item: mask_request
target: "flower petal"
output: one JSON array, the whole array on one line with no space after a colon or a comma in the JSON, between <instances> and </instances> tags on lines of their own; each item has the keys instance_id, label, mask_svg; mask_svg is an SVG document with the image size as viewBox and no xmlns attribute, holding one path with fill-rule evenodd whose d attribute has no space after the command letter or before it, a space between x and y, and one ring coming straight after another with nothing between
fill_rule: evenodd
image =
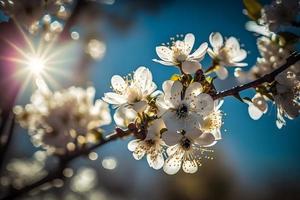
<instances>
[{"instance_id":1,"label":"flower petal","mask_svg":"<svg viewBox=\"0 0 300 200\"><path fill-rule=\"evenodd\" d=\"M115 122L117 126L122 127L127 127L129 123L133 122L136 119L137 115L136 111L131 108L123 106L121 106L116 110L114 115L113 117Z\"/></svg>"},{"instance_id":2,"label":"flower petal","mask_svg":"<svg viewBox=\"0 0 300 200\"><path fill-rule=\"evenodd\" d=\"M217 69L216 73L219 79L224 80L228 77L228 71L225 67L221 66L220 66L218 70Z\"/></svg>"},{"instance_id":3,"label":"flower petal","mask_svg":"<svg viewBox=\"0 0 300 200\"><path fill-rule=\"evenodd\" d=\"M183 155L184 157L184 152L182 151L177 151L167 159L164 164L163 169L167 174L172 175L176 174L180 169L181 167L182 161Z\"/></svg>"},{"instance_id":4,"label":"flower petal","mask_svg":"<svg viewBox=\"0 0 300 200\"><path fill-rule=\"evenodd\" d=\"M140 139L136 139L131 141L130 141L127 146L130 152L131 151L135 151L139 144L141 140Z\"/></svg>"},{"instance_id":5,"label":"flower petal","mask_svg":"<svg viewBox=\"0 0 300 200\"><path fill-rule=\"evenodd\" d=\"M153 139L160 138L160 132L163 128L167 128L166 127L163 120L161 119L157 119L149 126L147 135L146 139Z\"/></svg>"},{"instance_id":6,"label":"flower petal","mask_svg":"<svg viewBox=\"0 0 300 200\"><path fill-rule=\"evenodd\" d=\"M162 136L163 141L169 146L171 146L176 145L179 141L181 139L182 135L176 132L172 131L167 131L163 133Z\"/></svg>"},{"instance_id":7,"label":"flower petal","mask_svg":"<svg viewBox=\"0 0 300 200\"><path fill-rule=\"evenodd\" d=\"M145 145L143 141L141 141L137 147L133 152L133 157L137 160L139 160L143 158L143 157L146 153L145 147L142 147Z\"/></svg>"},{"instance_id":8,"label":"flower petal","mask_svg":"<svg viewBox=\"0 0 300 200\"><path fill-rule=\"evenodd\" d=\"M182 64L182 69L184 73L189 74L194 74L197 70L201 69L201 66L199 62L193 61L184 61Z\"/></svg>"},{"instance_id":9,"label":"flower petal","mask_svg":"<svg viewBox=\"0 0 300 200\"><path fill-rule=\"evenodd\" d=\"M194 45L195 39L194 35L191 33L187 33L189 34L186 34L184 39L185 47L185 49L186 47L185 52L187 55L190 54L191 51Z\"/></svg>"},{"instance_id":10,"label":"flower petal","mask_svg":"<svg viewBox=\"0 0 300 200\"><path fill-rule=\"evenodd\" d=\"M120 76L118 75L114 75L111 79L111 84L114 90L121 92L123 92L128 86L124 79Z\"/></svg>"},{"instance_id":11,"label":"flower petal","mask_svg":"<svg viewBox=\"0 0 300 200\"><path fill-rule=\"evenodd\" d=\"M174 82L175 81L169 80L166 81L165 80L162 86L163 90L165 94L170 94L171 96L171 89Z\"/></svg>"},{"instance_id":12,"label":"flower petal","mask_svg":"<svg viewBox=\"0 0 300 200\"><path fill-rule=\"evenodd\" d=\"M192 60L200 61L204 58L205 54L206 53L208 48L208 44L205 42L206 43L202 43L196 51L189 56L189 59Z\"/></svg>"},{"instance_id":13,"label":"flower petal","mask_svg":"<svg viewBox=\"0 0 300 200\"><path fill-rule=\"evenodd\" d=\"M236 55L231 59L235 62L239 62L243 60L247 57L247 52L243 49L239 49L241 50L236 53Z\"/></svg>"},{"instance_id":14,"label":"flower petal","mask_svg":"<svg viewBox=\"0 0 300 200\"><path fill-rule=\"evenodd\" d=\"M213 112L214 108L214 101L210 95L205 93L202 93L197 96L197 103L196 108L199 113L203 116L207 116L208 115L212 112Z\"/></svg>"},{"instance_id":15,"label":"flower petal","mask_svg":"<svg viewBox=\"0 0 300 200\"><path fill-rule=\"evenodd\" d=\"M236 38L231 36L231 37L228 38L225 42L225 47L232 50L233 51L238 51L236 50L240 49L240 45L237 39Z\"/></svg>"},{"instance_id":16,"label":"flower petal","mask_svg":"<svg viewBox=\"0 0 300 200\"><path fill-rule=\"evenodd\" d=\"M209 133L203 133L200 137L195 140L195 143L203 147L207 147L211 146L215 144L215 138L213 134Z\"/></svg>"},{"instance_id":17,"label":"flower petal","mask_svg":"<svg viewBox=\"0 0 300 200\"><path fill-rule=\"evenodd\" d=\"M198 166L195 160L193 160L189 161L191 160L187 160L183 161L183 163L182 168L184 172L192 174L193 173L197 172L198 168Z\"/></svg>"},{"instance_id":18,"label":"flower petal","mask_svg":"<svg viewBox=\"0 0 300 200\"><path fill-rule=\"evenodd\" d=\"M224 42L223 43L223 38L221 34L219 32L215 32L214 34L214 32L210 34L209 39L210 43L212 46L214 50L218 50L222 47Z\"/></svg>"},{"instance_id":19,"label":"flower petal","mask_svg":"<svg viewBox=\"0 0 300 200\"><path fill-rule=\"evenodd\" d=\"M194 82L190 84L186 90L184 99L187 103L193 107L196 107L195 102L197 102L197 96L203 91L203 87L202 87L201 83L197 82Z\"/></svg>"},{"instance_id":20,"label":"flower petal","mask_svg":"<svg viewBox=\"0 0 300 200\"><path fill-rule=\"evenodd\" d=\"M263 112L252 103L250 103L250 105L248 107L248 111L249 115L253 120L257 120L260 119L263 114Z\"/></svg>"},{"instance_id":21,"label":"flower petal","mask_svg":"<svg viewBox=\"0 0 300 200\"><path fill-rule=\"evenodd\" d=\"M170 66L174 66L178 63L171 62L169 61L165 61L156 59L152 59L152 61L159 63L163 65Z\"/></svg>"},{"instance_id":22,"label":"flower petal","mask_svg":"<svg viewBox=\"0 0 300 200\"><path fill-rule=\"evenodd\" d=\"M141 113L142 112L146 109L148 104L147 103L146 101L141 101L134 103L132 106L132 107L137 113Z\"/></svg>"},{"instance_id":23,"label":"flower petal","mask_svg":"<svg viewBox=\"0 0 300 200\"><path fill-rule=\"evenodd\" d=\"M110 104L113 104L118 105L123 104L127 102L127 99L123 96L113 92L107 92L109 93L105 93L103 98L102 99L106 102Z\"/></svg>"},{"instance_id":24,"label":"flower petal","mask_svg":"<svg viewBox=\"0 0 300 200\"><path fill-rule=\"evenodd\" d=\"M181 100L181 94L183 87L182 83L179 81L175 81L171 88L171 94L170 101L174 107L176 107L180 104Z\"/></svg>"},{"instance_id":25,"label":"flower petal","mask_svg":"<svg viewBox=\"0 0 300 200\"><path fill-rule=\"evenodd\" d=\"M152 168L157 170L162 168L164 164L164 159L162 153L158 153L156 154L158 155L154 156L150 154L147 154L147 160L150 167L152 167Z\"/></svg>"},{"instance_id":26,"label":"flower petal","mask_svg":"<svg viewBox=\"0 0 300 200\"><path fill-rule=\"evenodd\" d=\"M165 46L159 46L157 47L156 48L156 52L159 58L163 60L164 61L172 62L173 58L173 51L167 47Z\"/></svg>"},{"instance_id":27,"label":"flower petal","mask_svg":"<svg viewBox=\"0 0 300 200\"><path fill-rule=\"evenodd\" d=\"M202 135L202 131L198 129L195 128L191 130L186 133L185 136L193 140L198 138Z\"/></svg>"}]
</instances>

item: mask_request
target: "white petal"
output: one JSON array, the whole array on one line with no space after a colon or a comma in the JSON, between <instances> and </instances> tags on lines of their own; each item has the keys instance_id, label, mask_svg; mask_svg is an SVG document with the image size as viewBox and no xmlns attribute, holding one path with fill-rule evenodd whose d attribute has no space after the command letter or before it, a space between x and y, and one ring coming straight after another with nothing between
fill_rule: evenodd
<instances>
[{"instance_id":1,"label":"white petal","mask_svg":"<svg viewBox=\"0 0 300 200\"><path fill-rule=\"evenodd\" d=\"M134 152L133 150L133 157L137 160L139 160L143 158L143 157L146 153L146 151L144 147L143 149L141 145L144 145L143 142L140 142L138 146L135 150Z\"/></svg>"},{"instance_id":2,"label":"white petal","mask_svg":"<svg viewBox=\"0 0 300 200\"><path fill-rule=\"evenodd\" d=\"M197 110L202 116L206 116L212 112L213 112L214 108L214 101L210 95L205 93L202 93L197 96L197 103L196 108Z\"/></svg>"},{"instance_id":3,"label":"white petal","mask_svg":"<svg viewBox=\"0 0 300 200\"><path fill-rule=\"evenodd\" d=\"M228 71L225 67L221 66L220 66L218 70L217 69L216 73L219 79L224 80L228 77Z\"/></svg>"},{"instance_id":4,"label":"white petal","mask_svg":"<svg viewBox=\"0 0 300 200\"><path fill-rule=\"evenodd\" d=\"M167 110L162 117L166 126L169 131L176 132L182 130L183 130L187 131L191 129L195 126L194 124L198 122L198 119L193 117L185 119L179 119L176 114L176 111L168 110Z\"/></svg>"},{"instance_id":5,"label":"white petal","mask_svg":"<svg viewBox=\"0 0 300 200\"><path fill-rule=\"evenodd\" d=\"M202 135L202 131L198 129L193 129L189 131L184 135L187 137L193 140L200 137Z\"/></svg>"},{"instance_id":6,"label":"white petal","mask_svg":"<svg viewBox=\"0 0 300 200\"><path fill-rule=\"evenodd\" d=\"M213 136L214 134L215 140L221 140L222 139L221 130L219 129L216 129L213 133L212 131Z\"/></svg>"},{"instance_id":7,"label":"white petal","mask_svg":"<svg viewBox=\"0 0 300 200\"><path fill-rule=\"evenodd\" d=\"M199 62L195 61L184 61L182 64L182 69L184 73L189 74L194 74L197 70L201 69L201 66Z\"/></svg>"},{"instance_id":8,"label":"white petal","mask_svg":"<svg viewBox=\"0 0 300 200\"><path fill-rule=\"evenodd\" d=\"M251 103L248 108L248 112L250 117L254 120L256 120L260 119L263 114L263 112L253 104Z\"/></svg>"},{"instance_id":9,"label":"white petal","mask_svg":"<svg viewBox=\"0 0 300 200\"><path fill-rule=\"evenodd\" d=\"M177 63L166 61L164 61L156 59L152 59L152 61L159 63L163 65L169 66L173 66L177 64Z\"/></svg>"},{"instance_id":10,"label":"white petal","mask_svg":"<svg viewBox=\"0 0 300 200\"><path fill-rule=\"evenodd\" d=\"M198 166L195 160L189 161L191 160L185 160L183 163L182 168L184 172L189 173L191 174L196 172L198 170Z\"/></svg>"},{"instance_id":11,"label":"white petal","mask_svg":"<svg viewBox=\"0 0 300 200\"><path fill-rule=\"evenodd\" d=\"M243 49L242 49L238 52L237 53L233 58L232 60L235 62L239 62L243 60L247 57L247 52Z\"/></svg>"},{"instance_id":12,"label":"white petal","mask_svg":"<svg viewBox=\"0 0 300 200\"><path fill-rule=\"evenodd\" d=\"M240 46L238 40L234 37L229 37L225 42L225 46L226 48L231 49L235 51L238 49L240 49Z\"/></svg>"},{"instance_id":13,"label":"white petal","mask_svg":"<svg viewBox=\"0 0 300 200\"><path fill-rule=\"evenodd\" d=\"M169 80L165 81L164 80L162 87L165 94L168 94L166 93L171 94L171 88L174 82L175 81Z\"/></svg>"},{"instance_id":14,"label":"white petal","mask_svg":"<svg viewBox=\"0 0 300 200\"><path fill-rule=\"evenodd\" d=\"M181 138L182 136L181 134L171 131L167 131L163 133L162 136L163 141L169 146L172 146L177 144Z\"/></svg>"},{"instance_id":15,"label":"white petal","mask_svg":"<svg viewBox=\"0 0 300 200\"><path fill-rule=\"evenodd\" d=\"M123 106L121 106L116 110L114 115L113 117L115 122L117 126L122 127L127 127L129 123L134 122L135 118L136 120L137 115L136 111L130 108Z\"/></svg>"},{"instance_id":16,"label":"white petal","mask_svg":"<svg viewBox=\"0 0 300 200\"><path fill-rule=\"evenodd\" d=\"M151 94L157 88L155 82L154 84L153 79L151 71L147 68L142 66L137 69L134 74L134 84L142 90L143 96L146 96Z\"/></svg>"},{"instance_id":17,"label":"white petal","mask_svg":"<svg viewBox=\"0 0 300 200\"><path fill-rule=\"evenodd\" d=\"M209 37L210 44L211 44L213 48L217 50L221 48L223 45L223 39L222 35L218 32L214 33L211 33Z\"/></svg>"},{"instance_id":18,"label":"white petal","mask_svg":"<svg viewBox=\"0 0 300 200\"><path fill-rule=\"evenodd\" d=\"M229 63L226 65L233 67L244 67L248 65L247 63Z\"/></svg>"},{"instance_id":19,"label":"white petal","mask_svg":"<svg viewBox=\"0 0 300 200\"><path fill-rule=\"evenodd\" d=\"M164 164L163 169L167 174L172 175L176 174L180 169L181 168L182 158L184 154L184 152L179 152L181 153L177 153L172 155L166 160Z\"/></svg>"},{"instance_id":20,"label":"white petal","mask_svg":"<svg viewBox=\"0 0 300 200\"><path fill-rule=\"evenodd\" d=\"M127 146L130 151L135 151L137 147L138 146L140 141L142 141L140 139L137 139L130 141Z\"/></svg>"},{"instance_id":21,"label":"white petal","mask_svg":"<svg viewBox=\"0 0 300 200\"><path fill-rule=\"evenodd\" d=\"M137 113L141 113L142 112L146 109L148 104L147 103L146 101L140 101L138 102L133 104L132 107Z\"/></svg>"},{"instance_id":22,"label":"white petal","mask_svg":"<svg viewBox=\"0 0 300 200\"><path fill-rule=\"evenodd\" d=\"M195 39L194 35L191 33L187 33L189 34L186 34L184 39L185 47L185 49L186 47L185 52L187 55L190 54L191 51L194 45Z\"/></svg>"},{"instance_id":23,"label":"white petal","mask_svg":"<svg viewBox=\"0 0 300 200\"><path fill-rule=\"evenodd\" d=\"M166 151L167 155L170 156L176 153L177 150L178 152L179 148L181 148L179 144L176 144L176 145L168 147Z\"/></svg>"},{"instance_id":24,"label":"white petal","mask_svg":"<svg viewBox=\"0 0 300 200\"><path fill-rule=\"evenodd\" d=\"M181 100L181 94L183 87L183 86L180 81L175 81L171 88L171 94L170 101L174 107L176 107L180 104Z\"/></svg>"},{"instance_id":25,"label":"white petal","mask_svg":"<svg viewBox=\"0 0 300 200\"><path fill-rule=\"evenodd\" d=\"M163 60L163 61L167 61L172 62L173 58L173 51L167 47L165 46L160 46L156 47L156 52L159 58Z\"/></svg>"},{"instance_id":26,"label":"white petal","mask_svg":"<svg viewBox=\"0 0 300 200\"><path fill-rule=\"evenodd\" d=\"M210 48L208 48L207 52L212 59L215 59L217 56L215 52Z\"/></svg>"},{"instance_id":27,"label":"white petal","mask_svg":"<svg viewBox=\"0 0 300 200\"><path fill-rule=\"evenodd\" d=\"M113 104L118 105L123 104L127 102L127 99L123 96L113 92L107 92L109 93L105 93L103 98L102 99L106 102L110 104Z\"/></svg>"},{"instance_id":28,"label":"white petal","mask_svg":"<svg viewBox=\"0 0 300 200\"><path fill-rule=\"evenodd\" d=\"M202 85L198 82L194 82L190 84L186 90L184 99L189 105L193 104L197 101L197 97L203 90L203 89ZM195 107L197 105L191 105Z\"/></svg>"},{"instance_id":29,"label":"white petal","mask_svg":"<svg viewBox=\"0 0 300 200\"><path fill-rule=\"evenodd\" d=\"M195 140L195 144L196 143L201 146L206 147L212 146L213 143L214 145L215 139L215 138L213 134L209 133L203 133L200 137Z\"/></svg>"},{"instance_id":30,"label":"white petal","mask_svg":"<svg viewBox=\"0 0 300 200\"><path fill-rule=\"evenodd\" d=\"M202 43L199 47L194 53L189 56L189 59L194 60L200 61L204 58L205 54L206 53L208 48L208 44L205 42L206 43Z\"/></svg>"},{"instance_id":31,"label":"white petal","mask_svg":"<svg viewBox=\"0 0 300 200\"><path fill-rule=\"evenodd\" d=\"M160 135L160 131L164 128L166 128L166 127L162 119L157 119L155 120L154 120L153 124L150 125L148 129L148 131L147 138L151 139L155 139L157 136L159 139ZM150 137L151 136L153 137Z\"/></svg>"},{"instance_id":32,"label":"white petal","mask_svg":"<svg viewBox=\"0 0 300 200\"><path fill-rule=\"evenodd\" d=\"M126 89L128 85L127 85L125 81L122 77L118 75L114 75L111 79L111 84L114 90L122 92Z\"/></svg>"},{"instance_id":33,"label":"white petal","mask_svg":"<svg viewBox=\"0 0 300 200\"><path fill-rule=\"evenodd\" d=\"M151 154L147 154L147 160L150 167L152 167L152 168L157 170L162 168L164 164L164 159L162 154L160 153L158 153L156 157L152 157Z\"/></svg>"}]
</instances>

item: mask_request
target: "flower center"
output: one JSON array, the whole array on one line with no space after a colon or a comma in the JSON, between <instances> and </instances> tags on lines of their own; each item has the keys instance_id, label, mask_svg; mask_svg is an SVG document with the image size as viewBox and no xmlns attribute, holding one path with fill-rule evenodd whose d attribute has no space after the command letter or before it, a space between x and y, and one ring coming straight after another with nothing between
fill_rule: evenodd
<instances>
[{"instance_id":1,"label":"flower center","mask_svg":"<svg viewBox=\"0 0 300 200\"><path fill-rule=\"evenodd\" d=\"M178 42L175 42L171 48L173 52L173 56L174 60L176 60L178 62L184 62L187 58L187 56L185 52L184 51L184 44L185 46L184 42L180 41L176 41Z\"/></svg>"},{"instance_id":2,"label":"flower center","mask_svg":"<svg viewBox=\"0 0 300 200\"><path fill-rule=\"evenodd\" d=\"M188 138L184 137L183 137L180 142L180 146L181 145L183 149L188 150L191 146L191 142Z\"/></svg>"},{"instance_id":3,"label":"flower center","mask_svg":"<svg viewBox=\"0 0 300 200\"><path fill-rule=\"evenodd\" d=\"M182 104L177 108L176 113L177 117L180 119L186 118L188 114L188 108L185 104Z\"/></svg>"},{"instance_id":4,"label":"flower center","mask_svg":"<svg viewBox=\"0 0 300 200\"><path fill-rule=\"evenodd\" d=\"M127 90L127 95L129 104L130 103L135 103L140 101L141 99L141 95L137 88L131 87L130 86Z\"/></svg>"}]
</instances>

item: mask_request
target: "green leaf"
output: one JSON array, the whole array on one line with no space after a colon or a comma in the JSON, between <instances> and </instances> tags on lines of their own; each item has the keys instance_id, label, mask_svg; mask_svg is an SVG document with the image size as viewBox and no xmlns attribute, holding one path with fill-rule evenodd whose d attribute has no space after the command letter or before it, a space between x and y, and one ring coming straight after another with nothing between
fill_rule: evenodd
<instances>
[{"instance_id":1,"label":"green leaf","mask_svg":"<svg viewBox=\"0 0 300 200\"><path fill-rule=\"evenodd\" d=\"M182 79L180 78L182 77L178 74L173 74L170 79L170 80L175 81Z\"/></svg>"},{"instance_id":2,"label":"green leaf","mask_svg":"<svg viewBox=\"0 0 300 200\"><path fill-rule=\"evenodd\" d=\"M244 5L247 11L247 14L249 18L256 21L261 17L261 13L262 5L256 0L243 0Z\"/></svg>"}]
</instances>

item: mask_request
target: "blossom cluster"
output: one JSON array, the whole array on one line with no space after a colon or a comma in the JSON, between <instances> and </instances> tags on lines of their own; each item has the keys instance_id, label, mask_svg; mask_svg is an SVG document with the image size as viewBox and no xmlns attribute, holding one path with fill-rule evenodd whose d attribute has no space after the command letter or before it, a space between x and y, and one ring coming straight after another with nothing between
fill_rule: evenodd
<instances>
[{"instance_id":1,"label":"blossom cluster","mask_svg":"<svg viewBox=\"0 0 300 200\"><path fill-rule=\"evenodd\" d=\"M274 1L269 5L260 8L261 15L258 19L247 24L248 30L255 32L260 36L257 39L257 46L261 57L258 58L256 63L247 73L238 68L235 74L242 81L248 80L252 81L265 75L270 73L278 68L285 63L287 58L296 50L296 45L298 40L296 35L291 32L282 32L283 27L292 26L296 21L300 11L300 1L281 0L283 1ZM245 98L245 102L249 104L248 110L251 118L257 120L268 110L268 101L275 103L277 110L277 117L276 124L278 128L282 128L282 126L286 124L285 118L293 119L300 115L300 62L297 62L281 73L276 77L274 82L263 84L256 88L256 93L251 100Z\"/></svg>"},{"instance_id":2,"label":"blossom cluster","mask_svg":"<svg viewBox=\"0 0 300 200\"><path fill-rule=\"evenodd\" d=\"M202 43L199 48L192 52L195 40L194 35L190 33L185 35L183 39L176 38L171 38L171 44L156 47L157 56L161 59L152 59L154 61L167 66L172 66L177 67L182 74L165 81L162 85L162 91L157 90L157 87L153 80L152 74L149 69L143 66L139 67L133 74L123 78L118 75L112 76L111 83L113 91L104 94L103 100L112 105L116 108L114 119L117 126L125 128L133 124L138 130L135 135L137 139L130 141L128 145L128 149L133 152L133 156L137 161L146 156L149 166L155 169L162 169L168 174L175 174L182 168L185 173L195 173L201 165L201 159L210 157L206 154L212 151L209 147L214 146L221 137L222 115L221 108L222 100L212 98L216 92L212 78L204 73L204 70L199 62L203 59L208 49L213 60L213 67L209 68L210 72L216 72L218 76L224 79L228 73L225 66L245 66L245 63L240 63L246 56L246 51L240 48L239 43L236 38L230 37L224 42L221 33L212 33L210 36L210 42L213 48L208 48L208 43Z\"/></svg>"},{"instance_id":3,"label":"blossom cluster","mask_svg":"<svg viewBox=\"0 0 300 200\"><path fill-rule=\"evenodd\" d=\"M27 128L31 137L33 144L37 146L41 146L48 151L60 154L64 153L67 151L73 151L77 148L84 146L88 143L95 142L100 135L102 131L100 127L108 124L111 122L111 118L108 106L106 103L101 100L96 100L94 104L95 89L92 87L85 89L77 87L73 87L60 91L51 92L45 85L44 82L40 80L38 84L41 87L31 96L31 103L23 107L19 106L14 107L14 112L18 121L22 127Z\"/></svg>"}]
</instances>

